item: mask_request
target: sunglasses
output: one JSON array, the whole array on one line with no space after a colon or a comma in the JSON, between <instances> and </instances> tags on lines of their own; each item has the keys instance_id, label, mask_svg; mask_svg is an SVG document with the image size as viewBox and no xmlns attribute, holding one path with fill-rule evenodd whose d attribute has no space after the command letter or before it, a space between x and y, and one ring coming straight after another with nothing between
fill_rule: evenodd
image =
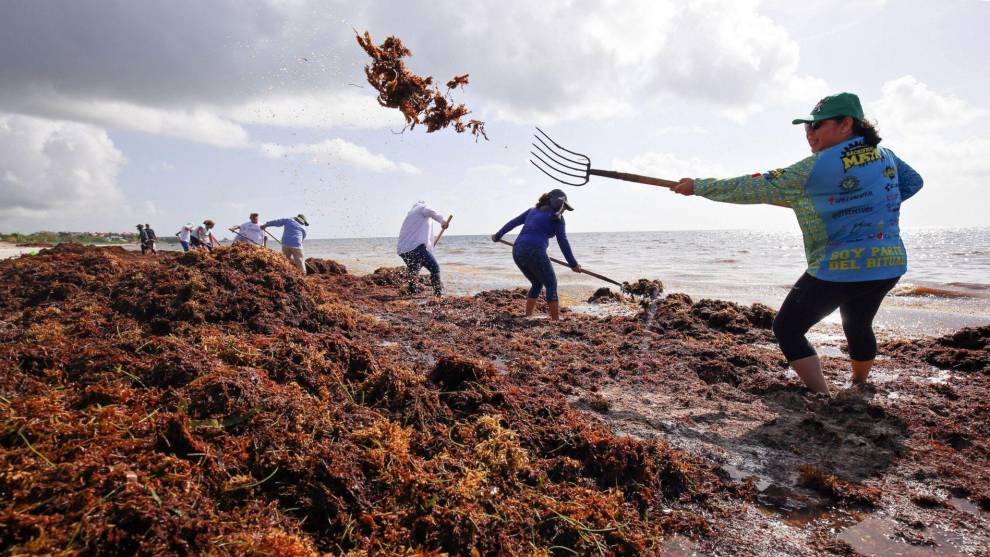
<instances>
[{"instance_id":1,"label":"sunglasses","mask_svg":"<svg viewBox=\"0 0 990 557\"><path fill-rule=\"evenodd\" d=\"M835 117L808 123L805 123L804 126L806 133L812 131L817 130L824 125L827 121L834 121L838 122L844 120L845 116L841 116L839 117Z\"/></svg>"}]
</instances>

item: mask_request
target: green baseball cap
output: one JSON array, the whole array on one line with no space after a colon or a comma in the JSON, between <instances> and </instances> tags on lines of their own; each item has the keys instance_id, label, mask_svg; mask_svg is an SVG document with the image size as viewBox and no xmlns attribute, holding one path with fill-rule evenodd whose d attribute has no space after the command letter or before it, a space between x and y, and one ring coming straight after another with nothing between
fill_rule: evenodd
<instances>
[{"instance_id":1,"label":"green baseball cap","mask_svg":"<svg viewBox=\"0 0 990 557\"><path fill-rule=\"evenodd\" d=\"M811 111L809 116L794 119L791 124L801 124L824 120L841 116L849 116L859 120L864 120L864 113L859 99L857 95L846 92L840 93L828 96L820 100Z\"/></svg>"}]
</instances>

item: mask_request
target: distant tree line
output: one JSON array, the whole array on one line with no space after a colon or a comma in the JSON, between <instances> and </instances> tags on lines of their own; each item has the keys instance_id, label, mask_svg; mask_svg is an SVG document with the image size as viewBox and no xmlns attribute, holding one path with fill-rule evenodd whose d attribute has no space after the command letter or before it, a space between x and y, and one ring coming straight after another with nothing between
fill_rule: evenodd
<instances>
[{"instance_id":1,"label":"distant tree line","mask_svg":"<svg viewBox=\"0 0 990 557\"><path fill-rule=\"evenodd\" d=\"M31 245L40 244L78 243L83 244L120 244L137 243L139 238L138 233L124 232L60 232L43 231L28 234L20 233L0 233L0 241L17 244L27 244Z\"/></svg>"}]
</instances>

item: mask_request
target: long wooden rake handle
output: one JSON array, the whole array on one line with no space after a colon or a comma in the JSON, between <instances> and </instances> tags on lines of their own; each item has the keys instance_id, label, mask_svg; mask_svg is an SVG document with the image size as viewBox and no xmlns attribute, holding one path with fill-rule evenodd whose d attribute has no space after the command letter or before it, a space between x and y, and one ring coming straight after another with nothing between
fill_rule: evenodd
<instances>
[{"instance_id":1,"label":"long wooden rake handle","mask_svg":"<svg viewBox=\"0 0 990 557\"><path fill-rule=\"evenodd\" d=\"M640 175L628 173L596 169L588 169L588 174L621 180L646 184L662 187L672 188L678 184L678 182Z\"/></svg>"},{"instance_id":2,"label":"long wooden rake handle","mask_svg":"<svg viewBox=\"0 0 990 557\"><path fill-rule=\"evenodd\" d=\"M442 228L435 239L433 243L434 248L435 247L439 241L446 229L447 228ZM452 219L453 215L451 215L453 214L449 215L444 224L449 226L449 224Z\"/></svg>"},{"instance_id":3,"label":"long wooden rake handle","mask_svg":"<svg viewBox=\"0 0 990 557\"><path fill-rule=\"evenodd\" d=\"M616 285L622 288L623 284L604 276L582 268L580 272ZM571 268L569 264L564 261L552 257L548 257L551 261L566 267ZM513 243L503 239L499 239L498 242L511 246L515 246Z\"/></svg>"},{"instance_id":4,"label":"long wooden rake handle","mask_svg":"<svg viewBox=\"0 0 990 557\"><path fill-rule=\"evenodd\" d=\"M593 169L588 170L588 175L594 175L621 180L647 184L671 189L680 182L628 173L619 172L607 170ZM775 206L786 208L792 208L789 204L781 202L769 203Z\"/></svg>"},{"instance_id":5,"label":"long wooden rake handle","mask_svg":"<svg viewBox=\"0 0 990 557\"><path fill-rule=\"evenodd\" d=\"M228 229L228 230L232 232L239 237L242 238L255 245L262 246L262 244L257 243L257 242L250 238L241 234L236 230L232 227Z\"/></svg>"}]
</instances>

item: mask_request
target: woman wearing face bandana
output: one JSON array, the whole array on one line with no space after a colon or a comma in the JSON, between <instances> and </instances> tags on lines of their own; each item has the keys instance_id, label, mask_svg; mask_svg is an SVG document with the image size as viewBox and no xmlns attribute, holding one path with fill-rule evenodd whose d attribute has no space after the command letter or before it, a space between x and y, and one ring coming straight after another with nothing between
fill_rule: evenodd
<instances>
[{"instance_id":1,"label":"woman wearing face bandana","mask_svg":"<svg viewBox=\"0 0 990 557\"><path fill-rule=\"evenodd\" d=\"M527 297L525 312L526 317L533 315L539 294L544 287L551 320L559 320L559 307L556 276L547 253L550 238L556 237L561 251L572 270L581 273L581 267L574 258L566 235L563 211L574 209L568 204L566 195L561 189L555 189L542 195L534 208L530 208L504 225L492 238L493 242L498 242L505 234L519 225L523 227L513 246L513 260L532 285Z\"/></svg>"},{"instance_id":2,"label":"woman wearing face bandana","mask_svg":"<svg viewBox=\"0 0 990 557\"><path fill-rule=\"evenodd\" d=\"M872 323L882 300L906 271L907 255L899 233L900 204L918 192L924 183L919 174L888 149L879 146L881 139L875 127L865 119L858 96L844 92L821 99L808 116L794 119L792 124L804 124L805 136L813 155L786 168L729 179L683 179L671 190L684 195L698 195L716 201L745 204L765 203L788 207L794 211L803 235L807 264L806 272L799 278L784 301L774 321L773 330L790 365L811 391L828 394L829 390L818 355L805 336L809 329L838 308L848 345L853 383L866 383L878 349Z\"/></svg>"}]
</instances>

